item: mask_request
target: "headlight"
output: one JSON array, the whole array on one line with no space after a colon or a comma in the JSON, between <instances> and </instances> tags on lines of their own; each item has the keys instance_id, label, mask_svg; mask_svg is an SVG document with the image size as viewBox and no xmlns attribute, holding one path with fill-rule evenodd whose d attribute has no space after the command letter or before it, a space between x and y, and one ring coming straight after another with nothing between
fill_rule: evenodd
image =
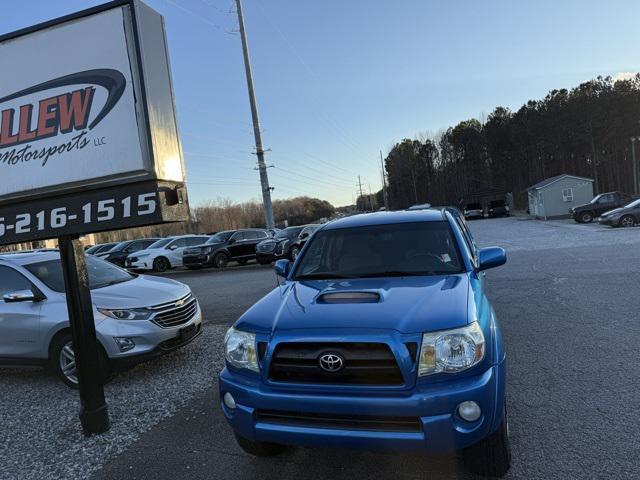
<instances>
[{"instance_id":1,"label":"headlight","mask_svg":"<svg viewBox=\"0 0 640 480\"><path fill-rule=\"evenodd\" d=\"M146 320L151 316L152 312L148 310L144 309L110 309L98 308L98 311L108 317L119 320Z\"/></svg>"},{"instance_id":2,"label":"headlight","mask_svg":"<svg viewBox=\"0 0 640 480\"><path fill-rule=\"evenodd\" d=\"M468 326L452 330L424 334L420 353L419 376L424 376L437 373L456 373L470 368L478 363L484 358L485 350L484 336L480 327L476 321Z\"/></svg>"},{"instance_id":3,"label":"headlight","mask_svg":"<svg viewBox=\"0 0 640 480\"><path fill-rule=\"evenodd\" d=\"M138 258L145 258L149 256L151 254L136 254L135 256Z\"/></svg>"},{"instance_id":4,"label":"headlight","mask_svg":"<svg viewBox=\"0 0 640 480\"><path fill-rule=\"evenodd\" d=\"M241 331L232 327L227 332L225 336L225 357L227 361L231 366L242 369L247 369L255 372L259 371L257 359L256 344L255 334Z\"/></svg>"},{"instance_id":5,"label":"headlight","mask_svg":"<svg viewBox=\"0 0 640 480\"><path fill-rule=\"evenodd\" d=\"M204 254L208 254L212 253L213 249L212 247L205 247L205 249L204 247L202 251L203 253Z\"/></svg>"}]
</instances>

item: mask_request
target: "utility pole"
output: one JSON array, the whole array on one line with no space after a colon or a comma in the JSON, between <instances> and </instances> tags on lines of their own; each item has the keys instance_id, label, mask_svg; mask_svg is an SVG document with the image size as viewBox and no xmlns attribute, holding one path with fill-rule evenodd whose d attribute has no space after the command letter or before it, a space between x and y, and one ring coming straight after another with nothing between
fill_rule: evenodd
<instances>
[{"instance_id":1,"label":"utility pole","mask_svg":"<svg viewBox=\"0 0 640 480\"><path fill-rule=\"evenodd\" d=\"M258 168L260 175L264 208L266 229L275 227L271 197L271 188L269 184L267 169L264 159L264 151L262 141L257 105L255 96L249 52L242 10L241 0L236 0L237 11L240 34L242 41L243 52L246 76L251 110L258 163Z\"/></svg>"},{"instance_id":2,"label":"utility pole","mask_svg":"<svg viewBox=\"0 0 640 480\"><path fill-rule=\"evenodd\" d=\"M383 185L383 198L385 210L389 210L389 204L388 193L384 168L384 164L382 151L380 149L380 154L381 170Z\"/></svg>"},{"instance_id":3,"label":"utility pole","mask_svg":"<svg viewBox=\"0 0 640 480\"><path fill-rule=\"evenodd\" d=\"M373 198L371 190L371 186L369 182L368 186L369 192L369 200L370 210L373 211L374 209L373 202Z\"/></svg>"},{"instance_id":4,"label":"utility pole","mask_svg":"<svg viewBox=\"0 0 640 480\"><path fill-rule=\"evenodd\" d=\"M632 149L633 174L634 189L634 193L636 196L639 195L638 180L638 169L636 153L635 147L636 141L640 141L640 137L631 137Z\"/></svg>"},{"instance_id":5,"label":"utility pole","mask_svg":"<svg viewBox=\"0 0 640 480\"><path fill-rule=\"evenodd\" d=\"M357 185L359 189L359 199L363 199L361 200L364 201L363 194L362 184L360 175L358 175L358 183ZM357 203L357 199L356 202L356 208L358 207Z\"/></svg>"}]
</instances>

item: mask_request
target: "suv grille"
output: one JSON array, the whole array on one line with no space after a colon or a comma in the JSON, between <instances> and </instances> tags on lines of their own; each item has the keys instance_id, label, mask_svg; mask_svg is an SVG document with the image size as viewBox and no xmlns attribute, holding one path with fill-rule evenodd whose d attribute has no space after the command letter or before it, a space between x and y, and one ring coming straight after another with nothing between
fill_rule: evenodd
<instances>
[{"instance_id":1,"label":"suv grille","mask_svg":"<svg viewBox=\"0 0 640 480\"><path fill-rule=\"evenodd\" d=\"M189 322L195 315L197 311L197 301L191 293L186 296L174 302L167 303L148 308L150 309L158 311L152 319L152 321L162 328L169 328L178 326Z\"/></svg>"},{"instance_id":2,"label":"suv grille","mask_svg":"<svg viewBox=\"0 0 640 480\"><path fill-rule=\"evenodd\" d=\"M183 253L183 255L198 255L202 254L203 250L202 248L192 248L188 249L185 249Z\"/></svg>"},{"instance_id":3,"label":"suv grille","mask_svg":"<svg viewBox=\"0 0 640 480\"><path fill-rule=\"evenodd\" d=\"M364 385L403 385L403 378L394 356L388 345L383 343L299 343L282 343L277 346L272 358L269 375L271 380L279 382ZM336 354L344 359L344 367L336 372L327 372L321 368L319 360L321 355L328 354Z\"/></svg>"},{"instance_id":4,"label":"suv grille","mask_svg":"<svg viewBox=\"0 0 640 480\"><path fill-rule=\"evenodd\" d=\"M263 423L314 428L395 432L423 432L419 417L395 417L360 415L342 415L306 413L266 410L257 410L257 421Z\"/></svg>"}]
</instances>

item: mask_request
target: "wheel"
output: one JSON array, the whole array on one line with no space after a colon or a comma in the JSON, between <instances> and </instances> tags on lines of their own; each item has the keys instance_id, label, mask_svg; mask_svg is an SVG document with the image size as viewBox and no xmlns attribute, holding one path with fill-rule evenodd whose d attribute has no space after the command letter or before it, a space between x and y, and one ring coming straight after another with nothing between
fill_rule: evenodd
<instances>
[{"instance_id":1,"label":"wheel","mask_svg":"<svg viewBox=\"0 0 640 480\"><path fill-rule=\"evenodd\" d=\"M75 362L75 356L71 333L66 332L55 337L50 346L49 358L50 368L65 384L71 388L78 389L78 380ZM112 378L112 373L109 365L108 358L101 346L99 349L99 366L100 370L99 374L105 383Z\"/></svg>"},{"instance_id":2,"label":"wheel","mask_svg":"<svg viewBox=\"0 0 640 480\"><path fill-rule=\"evenodd\" d=\"M166 258L163 257L159 257L154 260L153 265L153 270L156 272L164 272L171 268L171 264L170 263Z\"/></svg>"},{"instance_id":3,"label":"wheel","mask_svg":"<svg viewBox=\"0 0 640 480\"><path fill-rule=\"evenodd\" d=\"M242 450L249 454L260 457L270 457L275 456L283 452L287 448L283 445L281 445L272 443L252 441L240 436L236 432L235 437L238 444Z\"/></svg>"},{"instance_id":4,"label":"wheel","mask_svg":"<svg viewBox=\"0 0 640 480\"><path fill-rule=\"evenodd\" d=\"M247 264L248 262L248 260L246 259L239 259L241 260L237 260L237 262L238 264L243 266Z\"/></svg>"},{"instance_id":5,"label":"wheel","mask_svg":"<svg viewBox=\"0 0 640 480\"><path fill-rule=\"evenodd\" d=\"M289 253L291 261L294 262L299 254L300 250L297 246L293 246L290 250L290 253Z\"/></svg>"},{"instance_id":6,"label":"wheel","mask_svg":"<svg viewBox=\"0 0 640 480\"><path fill-rule=\"evenodd\" d=\"M465 467L472 472L480 475L492 477L503 477L509 470L511 463L511 450L509 438L509 433L507 409L505 404L503 421L495 432L477 444L466 449L462 452L462 456Z\"/></svg>"},{"instance_id":7,"label":"wheel","mask_svg":"<svg viewBox=\"0 0 640 480\"><path fill-rule=\"evenodd\" d=\"M635 219L633 216L629 215L624 215L620 220L620 226L623 227L631 227L635 226Z\"/></svg>"},{"instance_id":8,"label":"wheel","mask_svg":"<svg viewBox=\"0 0 640 480\"><path fill-rule=\"evenodd\" d=\"M594 217L592 212L583 212L579 214L579 218L580 222L585 223L590 223L592 222Z\"/></svg>"},{"instance_id":9,"label":"wheel","mask_svg":"<svg viewBox=\"0 0 640 480\"><path fill-rule=\"evenodd\" d=\"M225 268L227 265L229 261L229 257L224 253L220 252L221 253L218 253L214 256L213 263L216 268Z\"/></svg>"}]
</instances>

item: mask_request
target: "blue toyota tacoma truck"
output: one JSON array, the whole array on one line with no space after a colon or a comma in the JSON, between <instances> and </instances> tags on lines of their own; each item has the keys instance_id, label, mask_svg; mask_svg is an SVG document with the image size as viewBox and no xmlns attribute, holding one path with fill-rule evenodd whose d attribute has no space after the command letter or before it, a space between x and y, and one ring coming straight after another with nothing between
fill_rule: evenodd
<instances>
[{"instance_id":1,"label":"blue toyota tacoma truck","mask_svg":"<svg viewBox=\"0 0 640 480\"><path fill-rule=\"evenodd\" d=\"M416 211L384 212L349 217L326 224L315 233L293 265L284 259L276 262L276 272L285 280L238 319L225 337L225 366L219 381L221 407L242 448L253 455L265 456L277 454L288 445L325 446L434 453L459 452L466 467L479 474L501 477L508 471L511 459L505 398L505 354L500 328L485 291L484 270L506 263L505 250L495 247L478 250L465 222L458 210L445 208Z\"/></svg>"}]
</instances>

